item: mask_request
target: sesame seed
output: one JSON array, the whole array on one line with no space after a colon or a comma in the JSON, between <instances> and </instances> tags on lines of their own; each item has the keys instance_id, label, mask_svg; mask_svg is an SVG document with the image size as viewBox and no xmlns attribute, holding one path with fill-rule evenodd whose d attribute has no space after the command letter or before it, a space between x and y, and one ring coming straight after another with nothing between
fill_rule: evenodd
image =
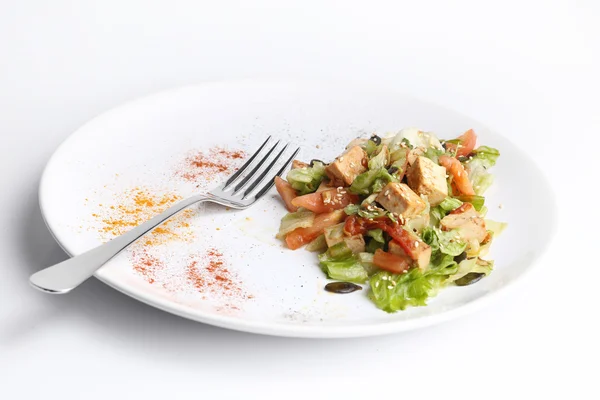
<instances>
[{"instance_id":1,"label":"sesame seed","mask_svg":"<svg viewBox=\"0 0 600 400\"><path fill-rule=\"evenodd\" d=\"M408 270L404 270L405 271L401 272L405 274L408 273Z\"/></svg>"},{"instance_id":2,"label":"sesame seed","mask_svg":"<svg viewBox=\"0 0 600 400\"><path fill-rule=\"evenodd\" d=\"M417 241L415 241L415 246L416 248L419 247L419 242Z\"/></svg>"},{"instance_id":3,"label":"sesame seed","mask_svg":"<svg viewBox=\"0 0 600 400\"><path fill-rule=\"evenodd\" d=\"M501 202L498 207L500 209L504 208L503 207L503 205Z\"/></svg>"},{"instance_id":4,"label":"sesame seed","mask_svg":"<svg viewBox=\"0 0 600 400\"><path fill-rule=\"evenodd\" d=\"M379 285L380 283L378 280L375 284L376 289Z\"/></svg>"},{"instance_id":5,"label":"sesame seed","mask_svg":"<svg viewBox=\"0 0 600 400\"><path fill-rule=\"evenodd\" d=\"M386 190L384 194L386 196L388 196L390 192L389 190Z\"/></svg>"},{"instance_id":6,"label":"sesame seed","mask_svg":"<svg viewBox=\"0 0 600 400\"><path fill-rule=\"evenodd\" d=\"M339 161L343 161L344 157L340 157L339 160Z\"/></svg>"},{"instance_id":7,"label":"sesame seed","mask_svg":"<svg viewBox=\"0 0 600 400\"><path fill-rule=\"evenodd\" d=\"M388 285L387 288L388 289L393 289L393 286L392 285Z\"/></svg>"},{"instance_id":8,"label":"sesame seed","mask_svg":"<svg viewBox=\"0 0 600 400\"><path fill-rule=\"evenodd\" d=\"M382 279L383 280L388 280L388 277L387 276L383 276Z\"/></svg>"}]
</instances>

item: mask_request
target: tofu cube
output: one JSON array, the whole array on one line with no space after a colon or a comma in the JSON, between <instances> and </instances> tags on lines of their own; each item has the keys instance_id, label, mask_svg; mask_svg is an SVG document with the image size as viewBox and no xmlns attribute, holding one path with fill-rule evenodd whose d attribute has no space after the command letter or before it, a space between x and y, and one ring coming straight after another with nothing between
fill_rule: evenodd
<instances>
[{"instance_id":1,"label":"tofu cube","mask_svg":"<svg viewBox=\"0 0 600 400\"><path fill-rule=\"evenodd\" d=\"M409 219L415 217L423 212L426 207L426 203L414 192L405 184L401 183L391 182L386 185L376 198L376 201L382 205L386 210L399 216L404 219Z\"/></svg>"},{"instance_id":2,"label":"tofu cube","mask_svg":"<svg viewBox=\"0 0 600 400\"><path fill-rule=\"evenodd\" d=\"M358 234L352 236L346 237L345 236L344 241L351 251L356 254L358 253L365 252L365 242L364 238L362 234Z\"/></svg>"},{"instance_id":3,"label":"tofu cube","mask_svg":"<svg viewBox=\"0 0 600 400\"><path fill-rule=\"evenodd\" d=\"M359 146L354 146L334 161L334 162L327 166L325 172L330 179L333 186L350 186L356 177L360 174L366 171L366 167L368 156L366 152Z\"/></svg>"},{"instance_id":4,"label":"tofu cube","mask_svg":"<svg viewBox=\"0 0 600 400\"><path fill-rule=\"evenodd\" d=\"M442 202L448 195L448 188L446 178L446 169L438 165L426 157L418 157L408 170L407 177L407 181L410 188L420 195L426 196L429 202L432 207L436 206Z\"/></svg>"},{"instance_id":5,"label":"tofu cube","mask_svg":"<svg viewBox=\"0 0 600 400\"><path fill-rule=\"evenodd\" d=\"M442 230L449 231L455 229L457 230L460 237L467 242L475 240L479 243L483 242L487 236L487 232L484 219L480 217L471 203L463 203L460 207L454 210L442 219L440 223Z\"/></svg>"}]
</instances>

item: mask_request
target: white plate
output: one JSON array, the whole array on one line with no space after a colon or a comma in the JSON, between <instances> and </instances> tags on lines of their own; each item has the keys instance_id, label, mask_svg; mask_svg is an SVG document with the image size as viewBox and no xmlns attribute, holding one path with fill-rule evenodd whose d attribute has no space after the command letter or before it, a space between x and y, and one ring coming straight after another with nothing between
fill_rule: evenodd
<instances>
[{"instance_id":1,"label":"white plate","mask_svg":"<svg viewBox=\"0 0 600 400\"><path fill-rule=\"evenodd\" d=\"M216 145L230 150L241 149L251 153L268 134L303 146L302 159L330 159L339 153L350 139L361 134L394 132L404 127L413 126L435 132L442 138L452 138L473 127L479 135L481 143L499 148L502 154L495 169L496 181L488 193L489 218L509 222L509 228L493 245L491 255L496 261L496 268L490 276L471 286L446 288L426 306L391 314L380 311L367 299L366 290L347 295L332 295L323 290L326 281L313 252L287 250L274 237L284 210L274 191L249 210L236 212L208 206L184 218L190 227L178 222L170 230L180 238L161 235L145 249L163 266L134 270L145 246L138 245L123 253L96 273L97 278L128 295L161 309L191 319L231 329L274 335L306 337L345 337L375 335L407 330L443 321L472 310L529 271L552 236L553 195L542 175L526 155L509 141L473 120L451 111L403 95L340 85L299 82L245 81L203 84L164 92L131 102L93 119L68 138L51 158L43 175L40 190L40 205L48 226L61 246L73 256L101 244L103 221L120 211L109 208L131 198L122 194L135 187L145 188L154 194L176 193L184 197L216 184L225 174L213 174L211 182L190 183L181 177L185 157L199 150L208 151ZM213 273L206 273L207 253L211 247L220 251L236 294L224 294ZM199 268L205 273L199 289L193 287Z\"/></svg>"}]
</instances>

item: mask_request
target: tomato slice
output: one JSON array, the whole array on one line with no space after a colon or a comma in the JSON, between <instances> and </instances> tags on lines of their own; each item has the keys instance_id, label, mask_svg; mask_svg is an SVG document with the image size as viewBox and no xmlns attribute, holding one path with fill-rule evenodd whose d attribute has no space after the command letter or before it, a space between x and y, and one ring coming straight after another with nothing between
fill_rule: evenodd
<instances>
[{"instance_id":1,"label":"tomato slice","mask_svg":"<svg viewBox=\"0 0 600 400\"><path fill-rule=\"evenodd\" d=\"M320 213L329 212L342 209L348 205L358 203L359 199L357 195L350 193L345 189L340 190L336 189L331 189L318 192L312 193L297 197L292 200L292 204L296 207L303 207L316 213Z\"/></svg>"},{"instance_id":2,"label":"tomato slice","mask_svg":"<svg viewBox=\"0 0 600 400\"><path fill-rule=\"evenodd\" d=\"M460 146L456 152L456 157L463 156L468 156L473 150L475 148L477 137L473 129L470 129L462 135L457 138L460 142ZM456 150L457 145L453 143L446 143L446 150Z\"/></svg>"},{"instance_id":3,"label":"tomato slice","mask_svg":"<svg viewBox=\"0 0 600 400\"><path fill-rule=\"evenodd\" d=\"M298 207L292 204L292 200L297 197L296 191L288 182L281 178L278 175L275 179L275 185L278 192L285 204L288 211L293 212L297 211Z\"/></svg>"},{"instance_id":4,"label":"tomato slice","mask_svg":"<svg viewBox=\"0 0 600 400\"><path fill-rule=\"evenodd\" d=\"M461 163L455 158L450 157L445 155L439 156L439 163L446 168L447 172L453 176L453 188L457 189L461 194L468 195L475 195L471 182L469 180L468 175Z\"/></svg>"},{"instance_id":5,"label":"tomato slice","mask_svg":"<svg viewBox=\"0 0 600 400\"><path fill-rule=\"evenodd\" d=\"M404 272L411 268L412 261L408 257L396 254L389 253L384 251L378 248L374 253L373 262L378 268L386 270L390 272L399 274Z\"/></svg>"},{"instance_id":6,"label":"tomato slice","mask_svg":"<svg viewBox=\"0 0 600 400\"><path fill-rule=\"evenodd\" d=\"M343 210L338 210L327 213L318 214L315 218L312 227L298 228L288 234L285 239L288 248L295 250L312 241L324 232L324 229L342 222L346 216Z\"/></svg>"}]
</instances>

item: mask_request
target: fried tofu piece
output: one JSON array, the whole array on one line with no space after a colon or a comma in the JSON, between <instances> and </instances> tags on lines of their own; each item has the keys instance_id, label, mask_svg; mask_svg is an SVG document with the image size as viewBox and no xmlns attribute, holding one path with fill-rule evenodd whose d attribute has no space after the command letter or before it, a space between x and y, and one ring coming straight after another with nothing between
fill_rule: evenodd
<instances>
[{"instance_id":1,"label":"fried tofu piece","mask_svg":"<svg viewBox=\"0 0 600 400\"><path fill-rule=\"evenodd\" d=\"M463 203L461 206L451 212L440 221L440 223L442 230L449 231L455 229L457 229L459 236L467 242L475 240L479 243L483 242L487 236L487 232L484 219L478 214L472 204L468 203Z\"/></svg>"},{"instance_id":2,"label":"fried tofu piece","mask_svg":"<svg viewBox=\"0 0 600 400\"><path fill-rule=\"evenodd\" d=\"M414 192L406 184L391 182L386 185L376 198L376 201L382 205L386 210L399 216L404 219L409 219L415 217L423 212L426 207L426 203Z\"/></svg>"},{"instance_id":3,"label":"fried tofu piece","mask_svg":"<svg viewBox=\"0 0 600 400\"><path fill-rule=\"evenodd\" d=\"M418 157L408 170L407 177L407 181L410 188L418 194L426 196L429 202L432 207L436 206L442 202L448 195L448 188L446 178L446 169L438 165L431 160L425 157Z\"/></svg>"},{"instance_id":4,"label":"fried tofu piece","mask_svg":"<svg viewBox=\"0 0 600 400\"><path fill-rule=\"evenodd\" d=\"M350 186L356 177L367 170L366 166L368 159L367 153L359 146L354 146L347 151L326 167L325 172L335 186Z\"/></svg>"}]
</instances>

